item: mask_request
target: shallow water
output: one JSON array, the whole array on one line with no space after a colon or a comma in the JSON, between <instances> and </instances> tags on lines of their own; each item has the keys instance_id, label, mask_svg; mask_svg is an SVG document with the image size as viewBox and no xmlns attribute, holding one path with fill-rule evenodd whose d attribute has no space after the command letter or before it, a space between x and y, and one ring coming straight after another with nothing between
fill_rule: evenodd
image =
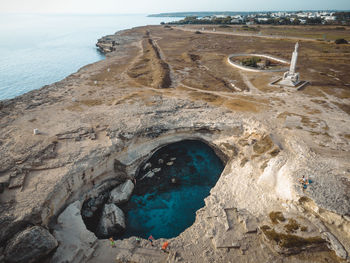
<instances>
[{"instance_id":1,"label":"shallow water","mask_svg":"<svg viewBox=\"0 0 350 263\"><path fill-rule=\"evenodd\" d=\"M204 198L208 196L211 188L215 185L224 167L224 164L210 147L204 143L199 141L183 141L177 143L171 144L164 147L157 151L147 162L151 163L152 167L145 170L141 169L137 177L137 183L133 194L129 202L122 208L126 214L127 226L126 231L122 237L139 236L145 238L152 234L154 238L170 238L178 236L183 231L194 223L196 211L204 206ZM161 171L157 173L151 178L147 177L141 180L148 171L155 168L161 168ZM171 158L176 158L171 166L166 164L171 162ZM163 164L159 164L159 159L165 160ZM172 182L173 177L177 182Z\"/></svg>"}]
</instances>

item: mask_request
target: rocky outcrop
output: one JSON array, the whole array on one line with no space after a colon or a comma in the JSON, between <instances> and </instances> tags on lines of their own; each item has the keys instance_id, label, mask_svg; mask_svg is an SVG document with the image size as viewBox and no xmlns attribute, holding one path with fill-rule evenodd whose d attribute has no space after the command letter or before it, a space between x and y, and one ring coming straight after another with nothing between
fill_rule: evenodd
<instances>
[{"instance_id":1,"label":"rocky outcrop","mask_svg":"<svg viewBox=\"0 0 350 263\"><path fill-rule=\"evenodd\" d=\"M116 46L120 45L119 44L118 40L117 40L115 35L108 35L110 36L105 36L97 40L99 41L96 44L96 45L103 53L107 53L112 52L116 50Z\"/></svg>"},{"instance_id":2,"label":"rocky outcrop","mask_svg":"<svg viewBox=\"0 0 350 263\"><path fill-rule=\"evenodd\" d=\"M99 208L105 203L108 198L108 192L103 192L105 193L100 193L97 197L93 197L84 202L81 212L84 218L91 218L98 209Z\"/></svg>"},{"instance_id":3,"label":"rocky outcrop","mask_svg":"<svg viewBox=\"0 0 350 263\"><path fill-rule=\"evenodd\" d=\"M106 204L104 207L101 218L98 224L97 231L97 235L100 237L109 237L114 235L125 229L126 225L125 224L125 219L123 211L114 204Z\"/></svg>"},{"instance_id":4,"label":"rocky outcrop","mask_svg":"<svg viewBox=\"0 0 350 263\"><path fill-rule=\"evenodd\" d=\"M125 35L124 32L126 31L120 31L113 35L108 35L101 38L100 38L96 44L100 51L106 54L118 50L118 48L123 48L123 44L124 45L134 40L135 36L133 34L129 34ZM137 39L137 35L136 33L136 37Z\"/></svg>"},{"instance_id":5,"label":"rocky outcrop","mask_svg":"<svg viewBox=\"0 0 350 263\"><path fill-rule=\"evenodd\" d=\"M56 263L75 262L86 262L86 260L90 258L94 250L94 247L97 240L96 236L93 233L86 229L86 227L82 219L80 211L81 207L81 202L77 201L67 207L64 211L58 218L57 223L57 230L54 231L54 235L60 244L51 261Z\"/></svg>"},{"instance_id":6,"label":"rocky outcrop","mask_svg":"<svg viewBox=\"0 0 350 263\"><path fill-rule=\"evenodd\" d=\"M312 223L307 219L300 216L296 217L292 214L288 214L280 212L271 212L269 215L271 222L268 222L260 227L263 239L271 249L281 254L288 255L301 253L303 251L324 251L328 250L327 245L327 239L322 238L320 230Z\"/></svg>"},{"instance_id":7,"label":"rocky outcrop","mask_svg":"<svg viewBox=\"0 0 350 263\"><path fill-rule=\"evenodd\" d=\"M347 252L344 247L339 241L332 233L328 232L324 232L323 235L325 238L329 243L329 248L335 251L336 255L341 258L343 259L347 259L348 255Z\"/></svg>"},{"instance_id":8,"label":"rocky outcrop","mask_svg":"<svg viewBox=\"0 0 350 263\"><path fill-rule=\"evenodd\" d=\"M36 262L42 259L50 253L54 249L58 246L57 240L52 236L48 230L39 226L33 226L35 227L30 227L19 233L14 237L9 242L5 249L5 260L8 262L25 263Z\"/></svg>"},{"instance_id":9,"label":"rocky outcrop","mask_svg":"<svg viewBox=\"0 0 350 263\"><path fill-rule=\"evenodd\" d=\"M109 202L118 205L124 203L128 201L134 189L134 184L130 181L132 180L127 180L126 182L120 185L111 191L110 194Z\"/></svg>"}]
</instances>

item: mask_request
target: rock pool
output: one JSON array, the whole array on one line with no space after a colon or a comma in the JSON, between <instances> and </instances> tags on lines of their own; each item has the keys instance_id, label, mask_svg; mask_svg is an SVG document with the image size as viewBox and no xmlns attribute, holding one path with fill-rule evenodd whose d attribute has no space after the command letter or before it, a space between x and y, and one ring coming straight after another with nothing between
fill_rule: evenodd
<instances>
[{"instance_id":1,"label":"rock pool","mask_svg":"<svg viewBox=\"0 0 350 263\"><path fill-rule=\"evenodd\" d=\"M126 230L123 235L115 238L123 238L133 236L139 236L145 238L152 234L154 238L169 238L176 237L187 228L192 225L195 219L195 212L199 209L204 206L204 198L208 196L211 188L215 185L224 167L223 163L215 153L213 149L201 141L187 140L167 145L163 147L154 153L151 158L143 164L136 178L137 183L133 194L129 202L125 205L121 207L125 213L127 225Z\"/></svg>"}]
</instances>

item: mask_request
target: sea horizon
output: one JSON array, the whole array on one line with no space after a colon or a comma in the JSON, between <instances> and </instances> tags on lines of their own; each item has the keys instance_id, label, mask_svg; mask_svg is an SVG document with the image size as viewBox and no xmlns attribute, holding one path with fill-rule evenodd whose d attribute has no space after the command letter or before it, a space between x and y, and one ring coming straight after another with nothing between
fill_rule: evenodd
<instances>
[{"instance_id":1,"label":"sea horizon","mask_svg":"<svg viewBox=\"0 0 350 263\"><path fill-rule=\"evenodd\" d=\"M176 18L159 18L149 17L145 14L76 14L18 13L2 13L0 20L0 65L0 100L10 99L35 89L57 82L74 73L84 66L105 59L104 54L99 51L95 45L98 39L106 35L114 34L119 31L138 26L155 25L164 22L176 20Z\"/></svg>"}]
</instances>

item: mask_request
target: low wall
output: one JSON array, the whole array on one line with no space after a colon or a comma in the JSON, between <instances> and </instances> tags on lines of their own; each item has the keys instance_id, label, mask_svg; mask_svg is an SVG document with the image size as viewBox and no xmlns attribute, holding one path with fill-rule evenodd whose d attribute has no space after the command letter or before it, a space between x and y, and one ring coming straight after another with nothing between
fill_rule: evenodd
<instances>
[{"instance_id":1,"label":"low wall","mask_svg":"<svg viewBox=\"0 0 350 263\"><path fill-rule=\"evenodd\" d=\"M290 64L289 61L287 61L283 59L277 58L269 55L259 54L233 54L229 55L227 60L230 65L240 69L243 70L253 72L260 72L258 73L265 72L283 72L288 70L288 68L277 69L273 70L261 70L248 67L235 63L231 61L231 58L235 57L244 56L248 56L261 57L265 58L279 62L283 64Z\"/></svg>"}]
</instances>

